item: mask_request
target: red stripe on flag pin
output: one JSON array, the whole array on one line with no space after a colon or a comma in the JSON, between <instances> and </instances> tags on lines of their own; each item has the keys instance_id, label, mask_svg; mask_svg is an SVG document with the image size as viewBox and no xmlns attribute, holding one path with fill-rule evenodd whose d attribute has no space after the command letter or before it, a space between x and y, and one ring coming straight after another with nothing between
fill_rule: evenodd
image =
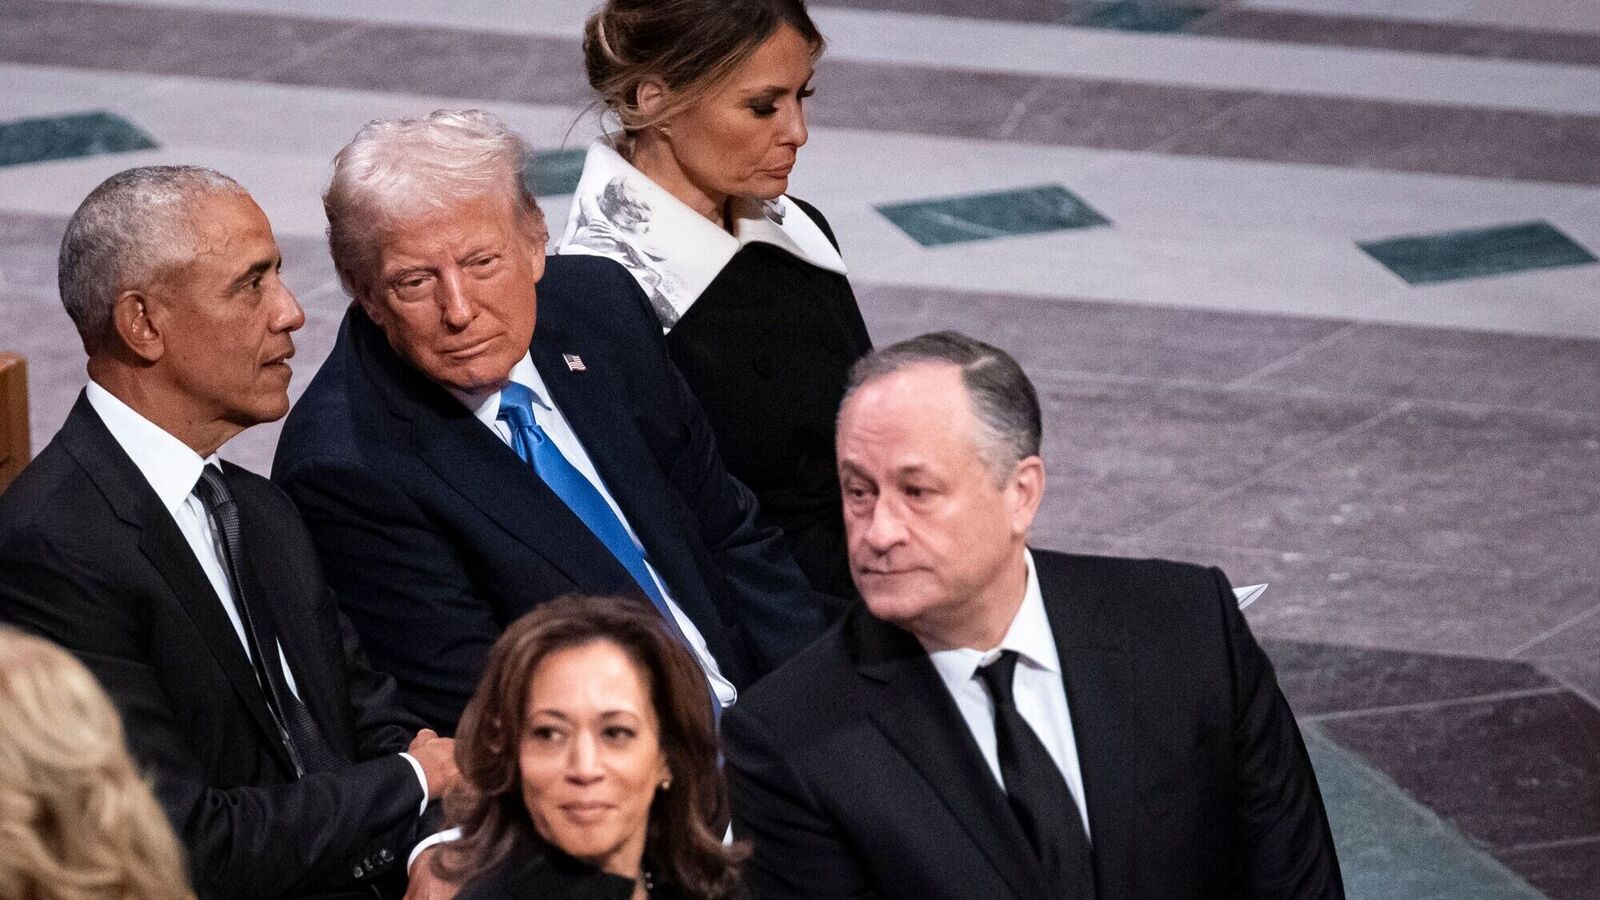
<instances>
[{"instance_id":1,"label":"red stripe on flag pin","mask_svg":"<svg viewBox=\"0 0 1600 900\"><path fill-rule=\"evenodd\" d=\"M563 353L563 358L570 372L577 372L586 371L587 367L579 355L573 354L567 354Z\"/></svg>"}]
</instances>

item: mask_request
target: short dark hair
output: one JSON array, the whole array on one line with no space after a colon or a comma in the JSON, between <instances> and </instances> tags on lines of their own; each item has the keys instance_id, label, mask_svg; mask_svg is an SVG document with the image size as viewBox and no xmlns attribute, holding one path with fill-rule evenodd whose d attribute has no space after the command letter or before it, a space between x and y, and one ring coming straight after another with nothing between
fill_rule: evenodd
<instances>
[{"instance_id":1,"label":"short dark hair","mask_svg":"<svg viewBox=\"0 0 1600 900\"><path fill-rule=\"evenodd\" d=\"M1040 453L1042 437L1042 416L1036 390L1016 360L1001 349L953 330L923 334L873 351L856 362L850 371L840 411L861 386L919 364L948 364L958 367L975 415L983 433L979 437L978 452L999 480L1007 477L1018 462Z\"/></svg>"},{"instance_id":2,"label":"short dark hair","mask_svg":"<svg viewBox=\"0 0 1600 900\"><path fill-rule=\"evenodd\" d=\"M238 182L212 169L195 166L148 166L128 169L112 175L91 191L69 220L58 255L58 285L62 301L87 350L92 353L111 336L114 303L124 290L149 287L151 282L195 257L195 201L216 192L248 196Z\"/></svg>"},{"instance_id":3,"label":"short dark hair","mask_svg":"<svg viewBox=\"0 0 1600 900\"><path fill-rule=\"evenodd\" d=\"M688 648L670 634L656 612L641 600L573 595L545 603L511 624L493 647L484 674L459 723L455 755L462 778L445 802L446 818L463 828L462 839L445 844L437 865L444 876L457 880L483 873L516 856L544 851L547 845L536 832L521 793L518 760L520 742L526 730L527 695L538 666L556 651L607 641L623 650L645 678L659 723L661 744L672 779L671 789L658 794L650 809L644 862L656 875L691 896L715 899L735 895L745 848L722 843L729 819L726 789L720 770L706 677Z\"/></svg>"}]
</instances>

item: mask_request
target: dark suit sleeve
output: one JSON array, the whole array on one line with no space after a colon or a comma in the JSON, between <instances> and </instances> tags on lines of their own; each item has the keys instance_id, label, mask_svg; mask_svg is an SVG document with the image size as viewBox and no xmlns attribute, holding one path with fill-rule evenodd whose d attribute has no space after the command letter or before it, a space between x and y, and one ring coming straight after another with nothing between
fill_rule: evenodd
<instances>
[{"instance_id":1,"label":"dark suit sleeve","mask_svg":"<svg viewBox=\"0 0 1600 900\"><path fill-rule=\"evenodd\" d=\"M411 499L357 463L319 455L275 475L304 518L343 609L360 632L362 644L376 666L395 677L404 706L441 733L452 734L502 626L489 600L479 594L458 552Z\"/></svg>"},{"instance_id":2,"label":"dark suit sleeve","mask_svg":"<svg viewBox=\"0 0 1600 900\"><path fill-rule=\"evenodd\" d=\"M730 785L735 837L753 842L753 853L746 867L746 879L756 896L765 900L816 898L876 898L854 853L837 838L832 820L815 801L804 781L757 718L736 705L725 714L720 727L727 759L726 772Z\"/></svg>"},{"instance_id":3,"label":"dark suit sleeve","mask_svg":"<svg viewBox=\"0 0 1600 900\"><path fill-rule=\"evenodd\" d=\"M335 612L349 690L349 700L357 761L407 750L412 739L424 727L422 722L407 712L402 704L393 678L372 668L363 650L356 630L346 616L335 608Z\"/></svg>"},{"instance_id":4,"label":"dark suit sleeve","mask_svg":"<svg viewBox=\"0 0 1600 900\"><path fill-rule=\"evenodd\" d=\"M0 609L7 620L65 646L86 664L119 708L132 756L153 774L156 793L188 851L196 888L203 897L269 898L358 884L353 868L385 850L401 861L415 840L422 791L409 764L394 753L333 772L313 774L293 783L266 787L214 787L207 783L205 768L172 709L149 657L149 632L130 610L141 598L124 596L116 570L80 546L66 550L34 531L18 536L0 551Z\"/></svg>"},{"instance_id":5,"label":"dark suit sleeve","mask_svg":"<svg viewBox=\"0 0 1600 900\"><path fill-rule=\"evenodd\" d=\"M675 441L656 443L655 451L685 513L698 525L699 538L711 556L712 567L726 580L732 614L738 623L754 666L749 681L764 676L820 635L825 626L824 597L814 592L788 552L779 529L758 523L759 505L754 494L726 470L705 412L669 356L659 324L646 295L626 269L607 260L602 267L614 285L606 290L625 303L608 322L634 348L635 364L644 377L640 402L670 411Z\"/></svg>"},{"instance_id":6,"label":"dark suit sleeve","mask_svg":"<svg viewBox=\"0 0 1600 900\"><path fill-rule=\"evenodd\" d=\"M686 440L668 475L679 493L693 508L702 540L729 586L736 614L756 663L755 679L776 668L822 633L825 627L823 598L813 591L787 551L778 529L758 523L759 506L754 494L725 469L703 410L674 366L669 363L668 386L687 426Z\"/></svg>"},{"instance_id":7,"label":"dark suit sleeve","mask_svg":"<svg viewBox=\"0 0 1600 900\"><path fill-rule=\"evenodd\" d=\"M1296 900L1345 897L1338 862L1321 795L1295 719L1276 682L1270 662L1254 638L1220 569L1211 569L1223 613L1232 668L1235 712L1233 733L1241 819L1248 856L1248 896L1260 900Z\"/></svg>"}]
</instances>

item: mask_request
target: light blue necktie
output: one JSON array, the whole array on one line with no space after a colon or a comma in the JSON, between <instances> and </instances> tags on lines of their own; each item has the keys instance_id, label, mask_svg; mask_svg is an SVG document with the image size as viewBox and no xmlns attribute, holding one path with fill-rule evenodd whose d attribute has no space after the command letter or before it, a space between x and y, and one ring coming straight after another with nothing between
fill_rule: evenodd
<instances>
[{"instance_id":1,"label":"light blue necktie","mask_svg":"<svg viewBox=\"0 0 1600 900\"><path fill-rule=\"evenodd\" d=\"M532 411L533 391L524 385L509 381L502 389L498 419L507 423L511 434L511 444L517 455L530 464L545 483L589 529L624 567L658 612L672 635L694 654L694 649L680 627L646 565L644 557L615 513L596 487L572 465L534 419ZM711 695L714 718L720 719L721 704L713 688Z\"/></svg>"},{"instance_id":2,"label":"light blue necktie","mask_svg":"<svg viewBox=\"0 0 1600 900\"><path fill-rule=\"evenodd\" d=\"M525 386L511 381L502 390L498 418L509 425L513 448L522 459L531 464L540 477L583 522L625 568L675 633L679 629L646 565L644 557L604 497L588 479L572 465L534 419L531 406L535 394Z\"/></svg>"}]
</instances>

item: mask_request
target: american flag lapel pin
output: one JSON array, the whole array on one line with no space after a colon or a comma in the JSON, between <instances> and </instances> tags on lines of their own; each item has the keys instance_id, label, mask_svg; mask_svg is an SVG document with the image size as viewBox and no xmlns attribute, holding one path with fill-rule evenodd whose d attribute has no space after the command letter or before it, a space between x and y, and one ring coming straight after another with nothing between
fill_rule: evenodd
<instances>
[{"instance_id":1,"label":"american flag lapel pin","mask_svg":"<svg viewBox=\"0 0 1600 900\"><path fill-rule=\"evenodd\" d=\"M587 367L581 357L577 354L563 353L562 355L568 369L572 372L580 372L587 371Z\"/></svg>"}]
</instances>

